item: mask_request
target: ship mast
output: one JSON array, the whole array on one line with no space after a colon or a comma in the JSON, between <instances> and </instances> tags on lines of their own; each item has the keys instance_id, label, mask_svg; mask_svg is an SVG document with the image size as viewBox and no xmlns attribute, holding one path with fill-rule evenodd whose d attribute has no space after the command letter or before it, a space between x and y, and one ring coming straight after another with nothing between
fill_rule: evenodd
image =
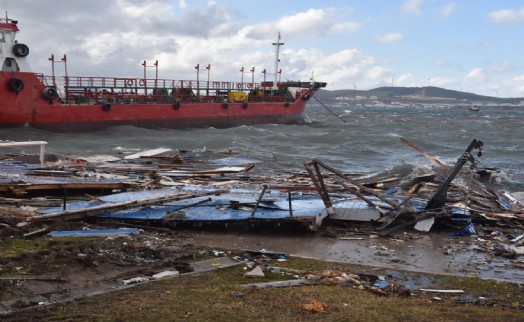
<instances>
[{"instance_id":1,"label":"ship mast","mask_svg":"<svg viewBox=\"0 0 524 322\"><path fill-rule=\"evenodd\" d=\"M277 42L273 43L272 43L275 47L275 61L274 80L274 85L276 86L278 83L278 73L279 75L278 65L280 60L279 57L279 52L280 46L284 45L284 43L279 41L281 41L281 35L279 31L278 34Z\"/></svg>"}]
</instances>

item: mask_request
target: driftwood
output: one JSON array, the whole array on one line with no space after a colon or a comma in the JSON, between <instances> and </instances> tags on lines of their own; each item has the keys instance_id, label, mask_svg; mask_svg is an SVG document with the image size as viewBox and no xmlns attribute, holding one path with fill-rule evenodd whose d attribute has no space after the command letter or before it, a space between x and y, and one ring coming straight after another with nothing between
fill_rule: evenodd
<instances>
[{"instance_id":1,"label":"driftwood","mask_svg":"<svg viewBox=\"0 0 524 322\"><path fill-rule=\"evenodd\" d=\"M0 185L0 192L15 196L22 196L30 192L38 191L59 190L69 189L70 190L97 190L106 189L110 190L119 189L124 189L128 188L133 187L132 183L103 182L88 183L84 182L80 183L68 182L66 183L48 183L40 184L34 183L12 184L6 184Z\"/></svg>"},{"instance_id":2,"label":"driftwood","mask_svg":"<svg viewBox=\"0 0 524 322\"><path fill-rule=\"evenodd\" d=\"M425 152L420 149L414 144L406 139L402 137L398 138L404 143L406 144L415 150L420 153L431 161L438 165L438 166L447 168L449 166L439 160L435 157Z\"/></svg>"}]
</instances>

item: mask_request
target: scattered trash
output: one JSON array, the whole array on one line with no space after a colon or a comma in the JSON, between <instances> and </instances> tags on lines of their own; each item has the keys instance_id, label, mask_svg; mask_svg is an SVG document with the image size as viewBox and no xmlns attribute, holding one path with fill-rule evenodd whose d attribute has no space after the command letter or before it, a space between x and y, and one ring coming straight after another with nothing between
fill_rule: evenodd
<instances>
[{"instance_id":1,"label":"scattered trash","mask_svg":"<svg viewBox=\"0 0 524 322\"><path fill-rule=\"evenodd\" d=\"M420 291L425 292L434 293L438 293L455 294L462 294L465 292L462 290L449 290L431 289L420 289Z\"/></svg>"},{"instance_id":2,"label":"scattered trash","mask_svg":"<svg viewBox=\"0 0 524 322\"><path fill-rule=\"evenodd\" d=\"M310 303L306 304L302 304L301 306L304 310L315 313L326 313L327 304L324 303L316 300L312 300Z\"/></svg>"},{"instance_id":3,"label":"scattered trash","mask_svg":"<svg viewBox=\"0 0 524 322\"><path fill-rule=\"evenodd\" d=\"M223 256L225 256L225 252L221 250L212 249L214 250L210 250L210 253L216 257Z\"/></svg>"},{"instance_id":4,"label":"scattered trash","mask_svg":"<svg viewBox=\"0 0 524 322\"><path fill-rule=\"evenodd\" d=\"M472 223L471 223L459 231L455 233L447 234L450 236L456 236L473 235L477 235L477 234L474 227Z\"/></svg>"},{"instance_id":5,"label":"scattered trash","mask_svg":"<svg viewBox=\"0 0 524 322\"><path fill-rule=\"evenodd\" d=\"M264 277L265 275L263 271L261 266L257 266L252 270L250 271L245 273L244 276L247 277L255 277L253 278L260 277Z\"/></svg>"},{"instance_id":6,"label":"scattered trash","mask_svg":"<svg viewBox=\"0 0 524 322\"><path fill-rule=\"evenodd\" d=\"M158 273L151 276L152 279L155 280L162 279L164 278L178 276L179 274L179 272L177 271L164 271L159 273Z\"/></svg>"},{"instance_id":7,"label":"scattered trash","mask_svg":"<svg viewBox=\"0 0 524 322\"><path fill-rule=\"evenodd\" d=\"M149 281L149 279L144 277L136 277L134 278L133 278L125 280L122 281L123 285L126 286L135 284L144 283Z\"/></svg>"}]
</instances>

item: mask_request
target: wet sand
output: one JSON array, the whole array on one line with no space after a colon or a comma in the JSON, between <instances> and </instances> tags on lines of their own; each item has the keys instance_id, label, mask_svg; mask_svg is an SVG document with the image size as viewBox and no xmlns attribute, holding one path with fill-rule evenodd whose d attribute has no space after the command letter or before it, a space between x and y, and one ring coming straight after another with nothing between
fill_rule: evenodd
<instances>
[{"instance_id":1,"label":"wet sand","mask_svg":"<svg viewBox=\"0 0 524 322\"><path fill-rule=\"evenodd\" d=\"M211 247L220 248L252 250L266 250L295 256L313 258L330 261L367 265L396 270L403 270L430 273L469 276L501 280L519 283L524 283L524 270L515 267L516 260L495 256L482 250L481 244L485 242L475 236L449 237L445 234L422 234L411 232L392 238L376 237L372 235L363 235L348 238L363 238L358 240L329 238L316 234L292 234L230 233L205 232L190 232L194 243Z\"/></svg>"}]
</instances>

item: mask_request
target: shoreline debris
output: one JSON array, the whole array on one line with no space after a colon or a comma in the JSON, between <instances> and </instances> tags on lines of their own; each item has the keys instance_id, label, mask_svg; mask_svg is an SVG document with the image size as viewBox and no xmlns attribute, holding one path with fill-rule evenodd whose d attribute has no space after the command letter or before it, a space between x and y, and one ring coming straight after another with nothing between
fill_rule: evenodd
<instances>
[{"instance_id":1,"label":"shoreline debris","mask_svg":"<svg viewBox=\"0 0 524 322\"><path fill-rule=\"evenodd\" d=\"M483 143L475 138L453 165L447 165L404 138L399 139L428 158L435 166L434 170L404 175L367 175L343 172L317 159L304 163L305 173L268 173L255 167L262 161L235 155L234 151L212 151L204 150L186 151L163 148L134 152L132 158L107 156L95 157L45 156L46 161L43 165L26 163L27 155L7 155L0 159L0 204L32 209L29 215L4 218L0 223L5 229L3 235L15 235L29 238L57 230L68 230L85 221L97 229L121 227L168 232L184 227L228 229L234 227L253 229L298 228L314 232L321 230L338 238L359 238L348 232L348 228L371 235L384 237L408 229L423 232L444 228L449 231L448 237L474 236L492 240L497 232L515 237L522 235L524 216L524 193L511 193L492 180L497 169L481 167L471 152L477 150L480 158ZM522 239L512 242L497 237L488 249L495 255L500 254L509 258L521 255ZM504 245L495 249L496 244Z\"/></svg>"}]
</instances>

